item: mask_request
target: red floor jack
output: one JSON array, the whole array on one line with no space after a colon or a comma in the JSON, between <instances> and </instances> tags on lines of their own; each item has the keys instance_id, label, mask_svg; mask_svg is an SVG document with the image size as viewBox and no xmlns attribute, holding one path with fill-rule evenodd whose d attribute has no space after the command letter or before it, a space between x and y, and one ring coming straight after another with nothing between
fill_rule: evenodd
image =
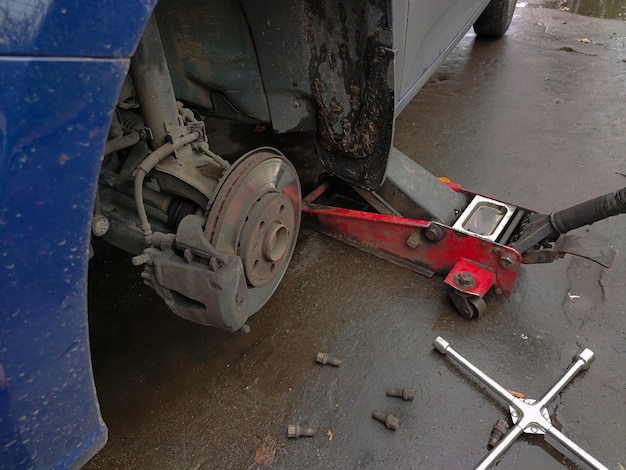
<instances>
[{"instance_id":1,"label":"red floor jack","mask_svg":"<svg viewBox=\"0 0 626 470\"><path fill-rule=\"evenodd\" d=\"M458 185L441 181L393 147L389 159L385 183L375 192L366 191L329 178L323 179L322 184L304 199L303 210L310 225L321 232L426 276L441 275L449 287L449 295L460 315L467 319L477 318L487 308L483 297L491 290L498 295L510 296L521 264L548 263L562 257L567 253L584 257L607 267L611 266L616 253L609 245L566 233L572 230L626 211L626 188L599 197L558 212L546 215L466 191Z\"/></svg>"}]
</instances>

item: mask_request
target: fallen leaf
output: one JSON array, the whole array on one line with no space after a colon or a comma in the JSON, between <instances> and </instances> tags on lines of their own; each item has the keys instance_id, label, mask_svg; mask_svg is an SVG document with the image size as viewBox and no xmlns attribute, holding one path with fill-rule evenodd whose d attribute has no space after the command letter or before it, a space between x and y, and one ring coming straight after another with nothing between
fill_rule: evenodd
<instances>
[{"instance_id":1,"label":"fallen leaf","mask_svg":"<svg viewBox=\"0 0 626 470\"><path fill-rule=\"evenodd\" d=\"M255 456L255 460L257 464L262 465L267 465L271 463L275 457L276 451L277 450L262 446L256 449Z\"/></svg>"},{"instance_id":2,"label":"fallen leaf","mask_svg":"<svg viewBox=\"0 0 626 470\"><path fill-rule=\"evenodd\" d=\"M275 457L277 452L283 454L287 454L283 442L275 436L268 435L256 436L262 441L262 445L256 449L255 456L255 462L259 465L267 465L271 464Z\"/></svg>"},{"instance_id":3,"label":"fallen leaf","mask_svg":"<svg viewBox=\"0 0 626 470\"><path fill-rule=\"evenodd\" d=\"M525 394L509 389L506 390L513 395L518 398L524 399L525 398Z\"/></svg>"},{"instance_id":4,"label":"fallen leaf","mask_svg":"<svg viewBox=\"0 0 626 470\"><path fill-rule=\"evenodd\" d=\"M581 42L587 44L591 43L591 40L588 38L582 38L577 40L579 41L577 42Z\"/></svg>"},{"instance_id":5,"label":"fallen leaf","mask_svg":"<svg viewBox=\"0 0 626 470\"><path fill-rule=\"evenodd\" d=\"M331 430L329 428L328 431L326 433L329 438L329 441L332 441L333 439L333 434Z\"/></svg>"}]
</instances>

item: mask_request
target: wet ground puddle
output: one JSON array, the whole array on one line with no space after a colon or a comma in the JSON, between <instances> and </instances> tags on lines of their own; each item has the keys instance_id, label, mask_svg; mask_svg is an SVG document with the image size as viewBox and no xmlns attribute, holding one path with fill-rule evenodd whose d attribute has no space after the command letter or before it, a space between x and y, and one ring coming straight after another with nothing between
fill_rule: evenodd
<instances>
[{"instance_id":1,"label":"wet ground puddle","mask_svg":"<svg viewBox=\"0 0 626 470\"><path fill-rule=\"evenodd\" d=\"M544 7L558 9L586 16L611 19L626 19L626 0L557 0L555 1L546 1L540 6ZM518 6L539 6L534 5L529 2L518 2Z\"/></svg>"}]
</instances>

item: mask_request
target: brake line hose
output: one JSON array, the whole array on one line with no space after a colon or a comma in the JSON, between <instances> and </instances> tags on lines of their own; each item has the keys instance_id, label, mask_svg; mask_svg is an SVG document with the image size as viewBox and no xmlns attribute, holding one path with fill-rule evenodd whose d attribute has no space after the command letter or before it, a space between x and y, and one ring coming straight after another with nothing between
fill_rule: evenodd
<instances>
[{"instance_id":1,"label":"brake line hose","mask_svg":"<svg viewBox=\"0 0 626 470\"><path fill-rule=\"evenodd\" d=\"M134 193L135 203L145 242L148 246L152 244L152 234L151 225L148 219L143 199L143 183L146 175L151 171L163 160L182 147L200 138L200 132L192 132L170 143L167 143L161 146L148 155L137 167L134 172Z\"/></svg>"}]
</instances>

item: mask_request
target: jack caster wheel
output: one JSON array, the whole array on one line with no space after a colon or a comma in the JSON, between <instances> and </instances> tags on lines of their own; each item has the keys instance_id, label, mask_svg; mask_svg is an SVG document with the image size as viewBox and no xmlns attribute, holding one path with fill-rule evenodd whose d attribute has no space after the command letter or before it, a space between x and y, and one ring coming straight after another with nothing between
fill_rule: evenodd
<instances>
[{"instance_id":1,"label":"jack caster wheel","mask_svg":"<svg viewBox=\"0 0 626 470\"><path fill-rule=\"evenodd\" d=\"M486 303L483 298L458 291L450 287L448 294L460 316L467 320L474 320L484 314L487 308Z\"/></svg>"},{"instance_id":2,"label":"jack caster wheel","mask_svg":"<svg viewBox=\"0 0 626 470\"><path fill-rule=\"evenodd\" d=\"M270 298L285 273L294 250L299 229L301 214L301 193L299 180L295 168L278 150L267 147L252 151L236 161L221 180L209 210L205 231L208 240L219 251L241 257L248 287L250 315L257 312Z\"/></svg>"}]
</instances>

